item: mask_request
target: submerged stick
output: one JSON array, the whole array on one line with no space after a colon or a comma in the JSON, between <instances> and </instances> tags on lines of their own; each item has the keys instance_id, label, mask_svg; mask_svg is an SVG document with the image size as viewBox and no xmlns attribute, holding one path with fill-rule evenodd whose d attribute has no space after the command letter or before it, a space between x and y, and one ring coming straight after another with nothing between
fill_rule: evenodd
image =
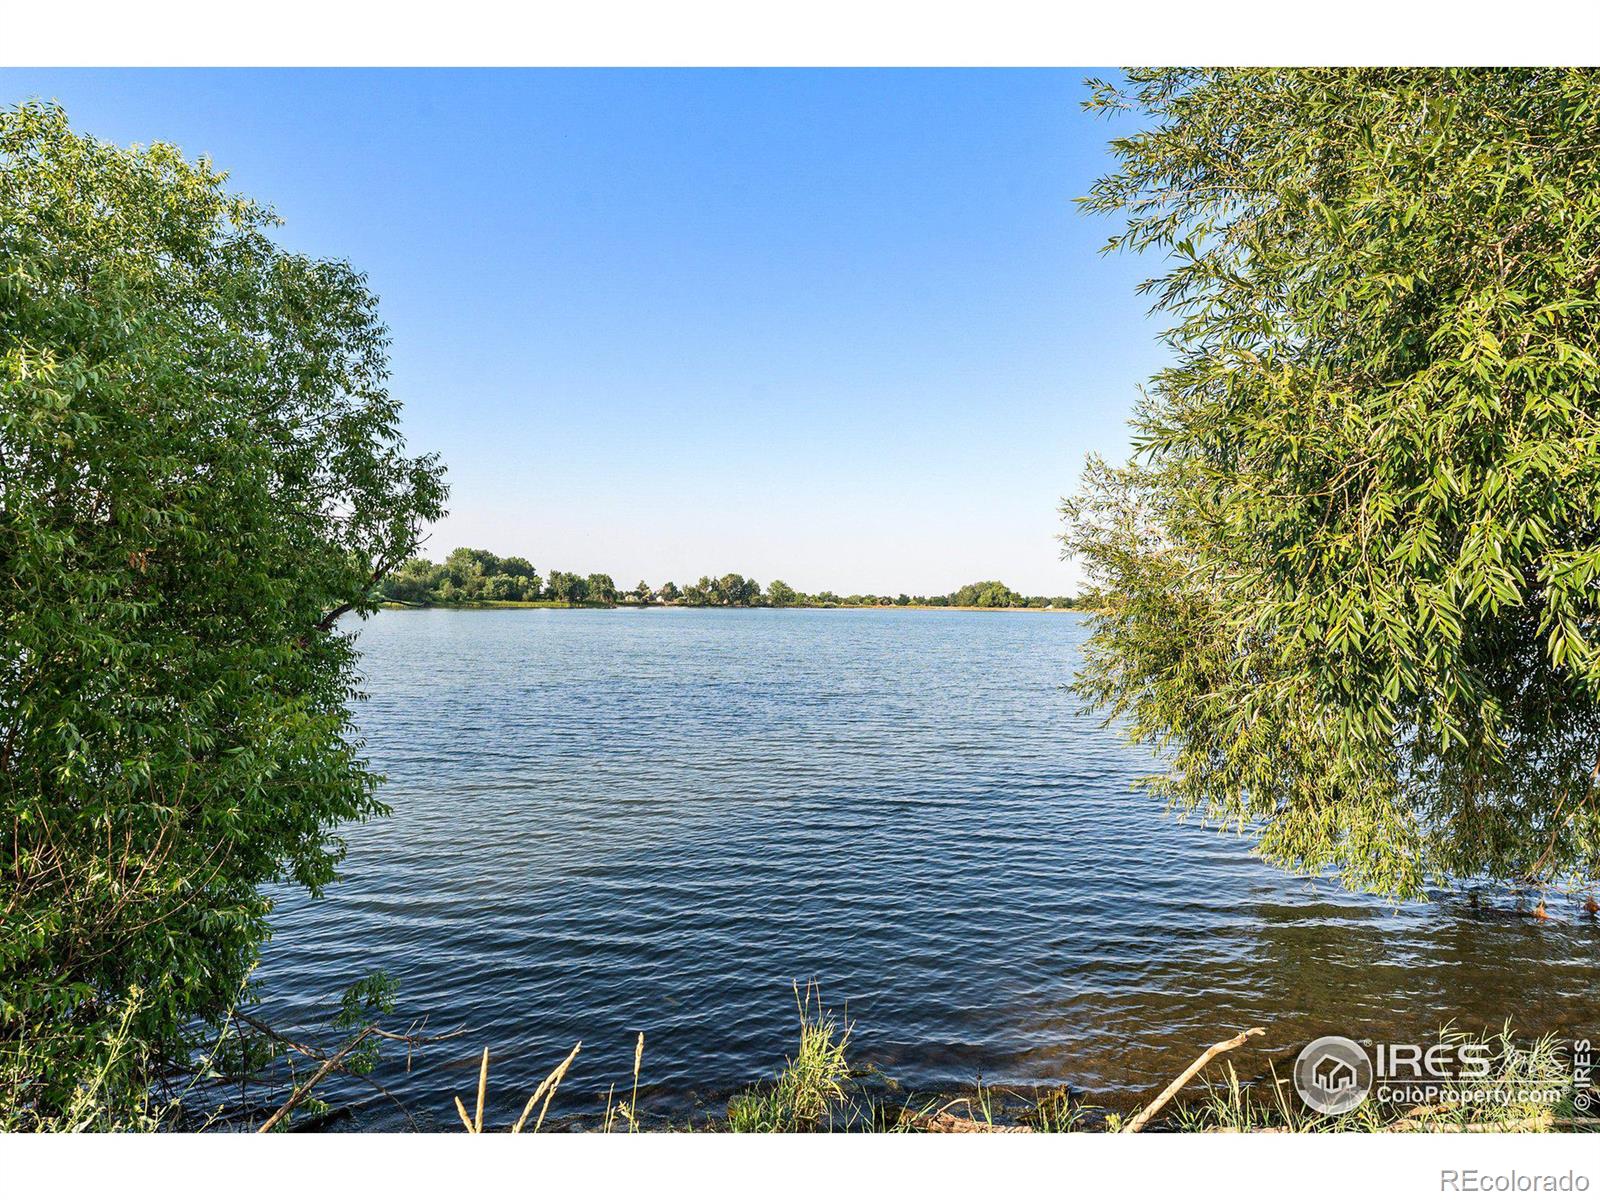
<instances>
[{"instance_id":1,"label":"submerged stick","mask_svg":"<svg viewBox=\"0 0 1600 1200\"><path fill-rule=\"evenodd\" d=\"M1215 1057L1238 1047L1254 1036L1264 1035L1265 1029L1258 1027L1247 1030L1230 1039L1213 1045L1203 1053L1128 1124L1122 1132L1137 1133L1203 1068Z\"/></svg>"}]
</instances>

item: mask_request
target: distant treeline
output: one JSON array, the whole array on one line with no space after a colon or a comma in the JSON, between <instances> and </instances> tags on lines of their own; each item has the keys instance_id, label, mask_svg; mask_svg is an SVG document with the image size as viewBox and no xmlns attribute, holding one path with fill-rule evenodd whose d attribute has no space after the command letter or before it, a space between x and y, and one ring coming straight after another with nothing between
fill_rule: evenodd
<instances>
[{"instance_id":1,"label":"distant treeline","mask_svg":"<svg viewBox=\"0 0 1600 1200\"><path fill-rule=\"evenodd\" d=\"M842 607L909 606L999 608L1065 608L1092 607L1092 597L1023 596L998 581L976 581L945 595L838 595L830 590L808 595L777 579L764 588L756 580L732 573L717 577L705 576L681 587L671 580L654 587L641 579L630 589L619 588L609 574L584 575L553 569L543 577L528 560L517 556L502 558L482 549L457 548L440 564L421 558L410 559L383 582L379 591L384 600L407 604L470 604L492 602L546 602L558 604L659 604L695 607Z\"/></svg>"}]
</instances>

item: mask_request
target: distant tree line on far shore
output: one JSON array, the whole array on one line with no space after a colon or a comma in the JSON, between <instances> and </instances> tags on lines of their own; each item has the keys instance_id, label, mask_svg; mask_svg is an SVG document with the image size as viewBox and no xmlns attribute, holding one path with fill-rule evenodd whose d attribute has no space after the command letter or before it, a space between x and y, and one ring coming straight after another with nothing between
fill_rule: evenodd
<instances>
[{"instance_id":1,"label":"distant tree line on far shore","mask_svg":"<svg viewBox=\"0 0 1600 1200\"><path fill-rule=\"evenodd\" d=\"M895 606L1062 609L1094 606L1094 596L1023 596L998 581L975 581L944 595L839 595L830 591L806 594L777 579L764 588L755 580L736 573L703 577L682 587L669 580L655 587L640 579L632 588L619 588L610 575L599 573L585 575L552 569L543 577L525 557L499 557L485 550L462 547L452 552L441 564L421 558L410 559L381 583L380 594L385 601L414 605L477 604L499 602L543 602L558 605L668 605L690 607L864 607Z\"/></svg>"}]
</instances>

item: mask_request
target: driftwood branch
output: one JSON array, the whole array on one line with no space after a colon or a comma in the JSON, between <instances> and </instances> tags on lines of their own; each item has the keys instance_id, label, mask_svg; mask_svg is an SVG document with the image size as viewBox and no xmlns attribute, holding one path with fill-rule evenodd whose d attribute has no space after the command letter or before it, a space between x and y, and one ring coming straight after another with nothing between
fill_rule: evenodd
<instances>
[{"instance_id":1,"label":"driftwood branch","mask_svg":"<svg viewBox=\"0 0 1600 1200\"><path fill-rule=\"evenodd\" d=\"M412 1054L417 1047L453 1039L462 1035L465 1025L437 1034L424 1034L417 1030L427 1022L425 1017L421 1022L414 1022L405 1033L372 1026L368 1032L371 1039L398 1042L406 1047L406 1071L410 1071ZM308 1044L282 1032L247 1012L237 1012L236 1019L273 1041L316 1063L326 1063L330 1056L328 1052ZM415 1118L406 1105L392 1091L364 1072L352 1070L339 1061L335 1069L342 1075L360 1082L392 1103L413 1130L418 1128Z\"/></svg>"},{"instance_id":2,"label":"driftwood branch","mask_svg":"<svg viewBox=\"0 0 1600 1200\"><path fill-rule=\"evenodd\" d=\"M912 1127L926 1133L969 1133L990 1134L1033 1133L1033 1129L1026 1125L1014 1124L998 1125L988 1120L980 1121L970 1116L973 1106L970 1098L958 1097L929 1114L920 1115L911 1120ZM969 1114L966 1118L950 1112L950 1108L959 1104L966 1104Z\"/></svg>"},{"instance_id":3,"label":"driftwood branch","mask_svg":"<svg viewBox=\"0 0 1600 1200\"><path fill-rule=\"evenodd\" d=\"M1265 1029L1257 1027L1245 1031L1228 1040L1217 1043L1205 1051L1182 1073L1171 1083L1124 1128L1124 1132L1131 1133L1139 1132L1189 1081L1217 1056L1237 1048L1252 1037L1264 1035Z\"/></svg>"},{"instance_id":4,"label":"driftwood branch","mask_svg":"<svg viewBox=\"0 0 1600 1200\"><path fill-rule=\"evenodd\" d=\"M338 1067L342 1060L363 1043L376 1029L377 1025L368 1025L348 1044L334 1055L325 1060L309 1080L294 1091L289 1098L259 1129L260 1134L268 1132L293 1111L322 1079Z\"/></svg>"},{"instance_id":5,"label":"driftwood branch","mask_svg":"<svg viewBox=\"0 0 1600 1200\"><path fill-rule=\"evenodd\" d=\"M330 1056L324 1051L288 1037L247 1013L235 1013L237 1020L244 1022L269 1039L314 1062L325 1063ZM401 1114L413 1131L418 1129L417 1122L405 1104L389 1089L364 1073L352 1070L341 1063L335 1069L342 1075L359 1081L388 1100ZM409 1071L410 1039L404 1035L392 1034L378 1027L371 1030L372 1038L400 1039L408 1043L408 1067ZM260 1084L270 1082L265 1080L248 1080Z\"/></svg>"}]
</instances>

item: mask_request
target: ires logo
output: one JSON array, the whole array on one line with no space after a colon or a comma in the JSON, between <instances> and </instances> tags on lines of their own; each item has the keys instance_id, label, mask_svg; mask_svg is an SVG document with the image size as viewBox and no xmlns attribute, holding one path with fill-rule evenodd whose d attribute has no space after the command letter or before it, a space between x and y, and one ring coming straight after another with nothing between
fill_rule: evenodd
<instances>
[{"instance_id":1,"label":"ires logo","mask_svg":"<svg viewBox=\"0 0 1600 1200\"><path fill-rule=\"evenodd\" d=\"M1374 1046L1375 1071L1385 1083L1483 1079L1491 1072L1493 1062L1491 1048L1484 1043L1450 1042L1424 1047L1414 1044L1378 1044Z\"/></svg>"},{"instance_id":2,"label":"ires logo","mask_svg":"<svg viewBox=\"0 0 1600 1200\"><path fill-rule=\"evenodd\" d=\"M1489 1044L1448 1036L1433 1045L1406 1043L1370 1043L1367 1047L1343 1036L1324 1036L1304 1047L1295 1061L1293 1077L1297 1093L1311 1110L1332 1117L1351 1112L1370 1097L1384 1105L1461 1105L1479 1103L1555 1104L1572 1081L1561 1079L1495 1078L1495 1053ZM1574 1078L1578 1076L1580 1060L1586 1067L1587 1058L1574 1054Z\"/></svg>"},{"instance_id":3,"label":"ires logo","mask_svg":"<svg viewBox=\"0 0 1600 1200\"><path fill-rule=\"evenodd\" d=\"M1337 1117L1351 1111L1363 1102L1371 1089L1374 1079L1373 1065L1365 1050L1353 1040L1339 1036L1326 1036L1311 1042L1298 1054L1293 1071L1293 1081L1303 1102L1316 1112Z\"/></svg>"}]
</instances>

